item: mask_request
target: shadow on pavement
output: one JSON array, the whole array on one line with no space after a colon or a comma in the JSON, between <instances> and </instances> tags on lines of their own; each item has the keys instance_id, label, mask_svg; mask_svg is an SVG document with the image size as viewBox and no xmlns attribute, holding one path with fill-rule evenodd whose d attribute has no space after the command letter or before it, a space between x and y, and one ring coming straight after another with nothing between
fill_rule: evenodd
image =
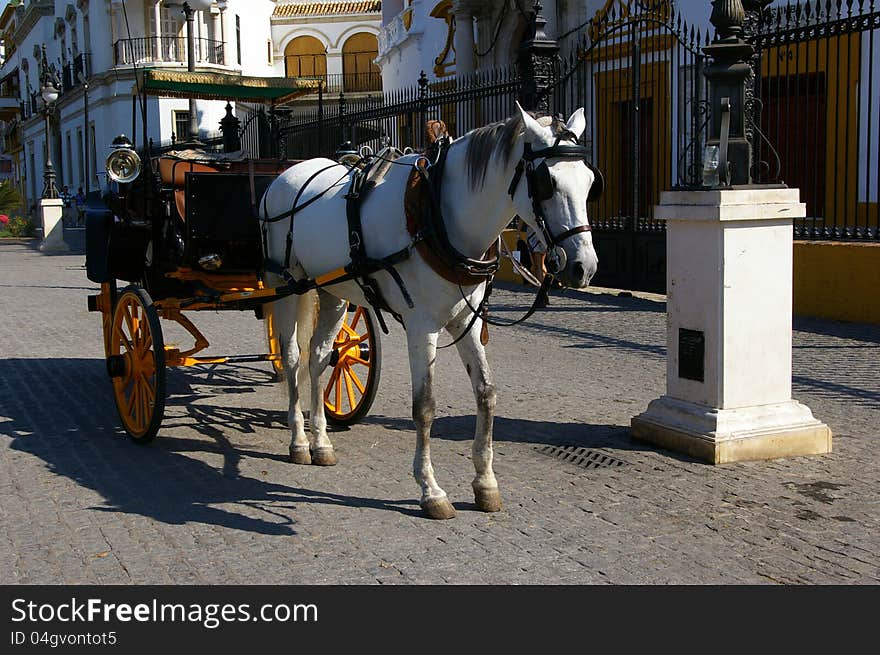
<instances>
[{"instance_id":1,"label":"shadow on pavement","mask_svg":"<svg viewBox=\"0 0 880 655\"><path fill-rule=\"evenodd\" d=\"M505 442L531 444L538 446L549 445L591 448L612 448L617 450L643 452L658 450L631 439L629 428L625 426L601 424L553 422L495 416L492 440L496 443ZM469 441L473 439L476 417L472 415L446 416L435 419L432 430L432 439L456 441ZM376 415L366 417L363 423L382 426L387 429L415 433L412 419ZM683 461L694 461L689 458L669 453L673 457L679 458Z\"/></svg>"},{"instance_id":2,"label":"shadow on pavement","mask_svg":"<svg viewBox=\"0 0 880 655\"><path fill-rule=\"evenodd\" d=\"M388 500L330 493L271 482L241 474L240 462L247 457L285 462L285 455L238 448L229 440L230 429L252 432L250 419L267 426L284 420L284 413L198 405L185 408L191 422L194 415L199 432L211 439L173 437L176 420L171 417L154 442L144 446L133 443L121 430L103 359L0 359L0 442L7 440L11 449L40 458L52 474L62 476L98 493L105 502L94 510L141 515L168 524L201 523L269 535L295 535L295 520L285 511L307 503L392 510L410 516L421 516L415 499ZM169 410L188 405L193 398L211 399L210 386L217 386L213 398L246 387L269 382L271 375L264 371L235 369L231 371L204 371L196 373L169 370ZM187 455L187 453L220 454L223 462L219 467Z\"/></svg>"}]
</instances>

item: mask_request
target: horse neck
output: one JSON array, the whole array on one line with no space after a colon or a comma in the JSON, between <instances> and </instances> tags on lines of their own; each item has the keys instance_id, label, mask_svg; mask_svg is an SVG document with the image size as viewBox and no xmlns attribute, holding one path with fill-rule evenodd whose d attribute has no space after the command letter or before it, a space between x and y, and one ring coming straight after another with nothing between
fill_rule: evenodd
<instances>
[{"instance_id":1,"label":"horse neck","mask_svg":"<svg viewBox=\"0 0 880 655\"><path fill-rule=\"evenodd\" d=\"M447 233L453 246L463 254L475 258L481 257L514 217L516 213L507 191L522 151L522 146L517 143L507 163L494 154L488 165L485 180L475 189L470 186L466 163L467 137L463 137L448 153L444 167L441 206Z\"/></svg>"}]
</instances>

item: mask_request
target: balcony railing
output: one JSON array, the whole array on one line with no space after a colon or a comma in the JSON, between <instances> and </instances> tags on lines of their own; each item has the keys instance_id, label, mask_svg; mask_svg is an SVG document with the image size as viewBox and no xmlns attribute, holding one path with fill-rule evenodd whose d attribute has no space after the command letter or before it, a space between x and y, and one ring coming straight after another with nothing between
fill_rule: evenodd
<instances>
[{"instance_id":1,"label":"balcony railing","mask_svg":"<svg viewBox=\"0 0 880 655\"><path fill-rule=\"evenodd\" d=\"M114 62L116 66L122 66L149 63L165 63L170 62L187 63L187 39L180 37L149 37L145 38L120 39L114 43ZM224 61L222 41L199 38L195 38L195 57L196 63L222 65Z\"/></svg>"},{"instance_id":2,"label":"balcony railing","mask_svg":"<svg viewBox=\"0 0 880 655\"><path fill-rule=\"evenodd\" d=\"M304 76L300 79L312 79L324 81L323 92L327 94L366 92L374 92L382 90L382 80L381 73L377 72L368 72L364 73L354 73L332 74L321 76Z\"/></svg>"},{"instance_id":3,"label":"balcony railing","mask_svg":"<svg viewBox=\"0 0 880 655\"><path fill-rule=\"evenodd\" d=\"M81 84L80 74L86 79L91 75L90 57L90 53L80 53L74 57L73 62L67 62L62 68L62 90L65 92L69 91Z\"/></svg>"}]
</instances>

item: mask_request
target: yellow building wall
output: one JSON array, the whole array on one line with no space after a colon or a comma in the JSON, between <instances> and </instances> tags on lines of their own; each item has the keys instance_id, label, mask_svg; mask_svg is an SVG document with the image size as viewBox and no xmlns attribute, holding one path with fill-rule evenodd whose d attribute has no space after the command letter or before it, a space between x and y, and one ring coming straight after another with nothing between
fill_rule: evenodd
<instances>
[{"instance_id":1,"label":"yellow building wall","mask_svg":"<svg viewBox=\"0 0 880 655\"><path fill-rule=\"evenodd\" d=\"M793 296L795 315L880 324L880 243L864 243L816 241L796 241L794 245Z\"/></svg>"}]
</instances>

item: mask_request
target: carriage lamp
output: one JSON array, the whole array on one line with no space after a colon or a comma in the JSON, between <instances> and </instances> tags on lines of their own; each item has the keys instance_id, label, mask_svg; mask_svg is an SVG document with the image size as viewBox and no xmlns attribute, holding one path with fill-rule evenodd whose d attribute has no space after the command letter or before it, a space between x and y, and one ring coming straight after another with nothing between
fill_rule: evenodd
<instances>
[{"instance_id":1,"label":"carriage lamp","mask_svg":"<svg viewBox=\"0 0 880 655\"><path fill-rule=\"evenodd\" d=\"M140 174L142 166L140 157L133 148L131 143L125 136L120 136L113 140L112 151L106 159L106 172L112 181L122 184L126 184L134 181Z\"/></svg>"}]
</instances>

